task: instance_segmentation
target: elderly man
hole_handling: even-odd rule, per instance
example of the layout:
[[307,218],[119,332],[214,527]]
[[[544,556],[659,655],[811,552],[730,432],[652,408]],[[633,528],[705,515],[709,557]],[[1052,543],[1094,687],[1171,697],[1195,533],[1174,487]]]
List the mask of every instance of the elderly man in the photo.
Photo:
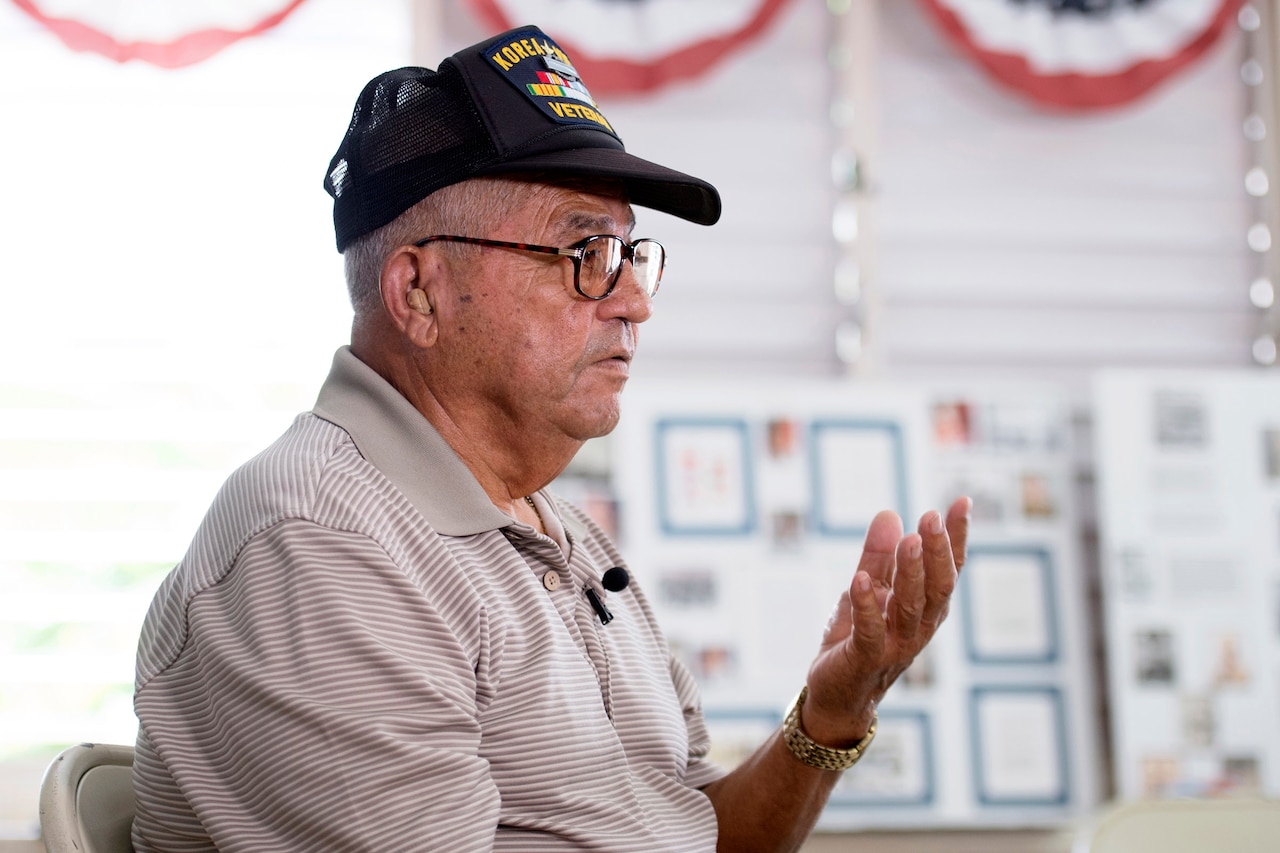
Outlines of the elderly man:
[[585,514],[544,491],[584,442],[615,427],[640,324],[649,318],[666,256],[659,242],[633,237],[633,202],[708,225],[719,217],[720,199],[710,184],[628,155],[559,46],[535,28],[523,28],[461,51],[433,71],[414,68],[385,73],[366,86],[326,179],[355,312],[350,348],[340,349],[314,409],[227,481],[184,559],[160,588],[144,626],[137,659],[137,850],[793,850],[807,836],[840,772],[855,762],[874,734],[876,704],[943,620],[965,546],[967,501],[924,515],[918,533],[906,534],[892,512],[876,517],[848,591],[840,600],[787,723],[730,774],[711,764],[695,684],[668,651],[641,587],[607,537]]

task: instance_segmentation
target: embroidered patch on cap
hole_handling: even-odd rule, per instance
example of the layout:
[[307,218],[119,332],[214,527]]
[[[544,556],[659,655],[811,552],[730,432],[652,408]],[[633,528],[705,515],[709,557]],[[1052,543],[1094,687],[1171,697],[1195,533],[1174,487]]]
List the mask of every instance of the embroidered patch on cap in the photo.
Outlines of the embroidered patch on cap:
[[552,40],[538,29],[530,28],[511,33],[489,45],[485,52],[490,64],[556,123],[584,125],[607,131],[616,137],[614,130],[597,106],[566,53]]

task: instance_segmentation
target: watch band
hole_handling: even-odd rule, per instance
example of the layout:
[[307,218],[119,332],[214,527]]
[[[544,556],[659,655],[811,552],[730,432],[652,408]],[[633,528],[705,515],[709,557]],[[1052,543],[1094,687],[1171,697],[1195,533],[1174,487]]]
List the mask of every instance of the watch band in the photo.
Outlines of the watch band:
[[807,696],[807,683],[801,690],[787,712],[782,728],[784,742],[792,754],[803,763],[823,770],[842,771],[854,765],[870,745],[875,736],[878,719],[874,712],[872,722],[864,737],[852,747],[845,749],[828,747],[816,743],[806,735],[800,724],[800,710]]

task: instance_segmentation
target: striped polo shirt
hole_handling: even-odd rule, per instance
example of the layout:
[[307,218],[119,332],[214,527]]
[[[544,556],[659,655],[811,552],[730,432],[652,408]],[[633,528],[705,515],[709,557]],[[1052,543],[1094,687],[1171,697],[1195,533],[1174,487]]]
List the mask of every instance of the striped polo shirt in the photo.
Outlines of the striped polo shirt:
[[[713,808],[699,789],[724,773],[705,758],[709,746],[694,682],[672,658],[635,575],[626,590],[608,594],[598,580],[609,567],[626,565],[606,536],[584,513],[542,491],[536,499],[552,538],[500,512],[449,446],[399,393],[343,347],[311,413],[302,414],[279,440],[232,475],[217,496],[185,556],[160,587],[141,630],[134,705],[140,722],[134,778],[139,802],[132,838],[138,851],[512,850],[710,851],[718,835]],[[602,626],[583,593],[589,584],[617,618]]]

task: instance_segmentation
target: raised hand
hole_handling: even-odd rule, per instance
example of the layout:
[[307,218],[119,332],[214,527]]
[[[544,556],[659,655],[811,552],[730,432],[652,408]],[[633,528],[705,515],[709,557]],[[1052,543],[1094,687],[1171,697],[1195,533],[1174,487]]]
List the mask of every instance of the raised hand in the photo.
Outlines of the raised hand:
[[971,500],[961,497],[951,505],[945,516],[934,510],[923,514],[916,533],[904,535],[901,519],[891,511],[880,512],[871,523],[857,571],[826,627],[820,649],[808,675],[808,695],[801,712],[801,725],[812,740],[830,747],[847,747],[857,742],[866,732],[886,691],[931,639],[946,616],[959,569],[964,564]]

